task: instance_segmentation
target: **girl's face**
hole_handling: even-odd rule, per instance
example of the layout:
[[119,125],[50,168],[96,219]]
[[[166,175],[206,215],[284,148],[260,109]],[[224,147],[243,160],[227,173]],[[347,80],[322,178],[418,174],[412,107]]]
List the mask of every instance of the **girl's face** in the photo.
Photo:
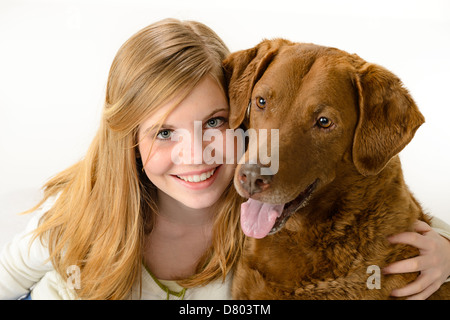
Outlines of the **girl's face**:
[[158,124],[160,120],[173,106],[173,102],[167,103],[140,125],[138,137],[139,145],[139,150],[146,174],[150,180],[158,189],[177,201],[192,209],[200,209],[209,207],[217,201],[232,179],[236,161],[226,161],[225,146],[226,129],[228,129],[228,103],[223,91],[212,77],[208,76],[203,79],[177,107],[170,112],[160,129],[158,131]]

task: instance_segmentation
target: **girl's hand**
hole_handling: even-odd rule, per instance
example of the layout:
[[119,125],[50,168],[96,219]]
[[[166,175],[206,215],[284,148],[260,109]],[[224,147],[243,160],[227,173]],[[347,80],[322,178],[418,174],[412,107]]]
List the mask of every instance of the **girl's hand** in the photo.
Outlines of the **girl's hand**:
[[395,262],[382,269],[384,274],[406,273],[413,272],[421,272],[416,280],[402,288],[396,289],[391,292],[391,296],[398,297],[410,296],[407,299],[426,299],[439,289],[440,287],[450,275],[450,241],[436,233],[427,223],[418,220],[414,225],[415,232],[406,232],[394,235],[388,238],[391,243],[395,244],[399,243],[411,245],[419,249],[420,255],[416,257]]

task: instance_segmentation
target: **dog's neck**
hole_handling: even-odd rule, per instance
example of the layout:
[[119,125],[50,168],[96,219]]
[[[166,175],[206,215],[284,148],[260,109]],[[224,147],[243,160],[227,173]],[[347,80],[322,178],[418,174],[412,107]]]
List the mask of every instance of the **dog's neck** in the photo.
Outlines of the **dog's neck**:
[[[303,225],[302,229],[308,226],[331,223],[335,223],[344,212],[348,218],[348,212],[352,213],[356,222],[362,215],[394,215],[399,213],[389,208],[384,200],[388,197],[393,197],[401,201],[401,207],[405,210],[414,211],[408,215],[419,218],[421,215],[421,208],[406,187],[399,158],[395,156],[379,174],[371,176],[363,176],[354,167],[348,166],[344,170],[339,170],[340,174],[331,183],[319,190],[310,201],[309,205],[302,209],[294,215],[286,225],[287,229],[296,229],[295,225]],[[395,229],[400,228],[404,230],[405,226],[391,226]],[[409,225],[409,221],[404,222]]]

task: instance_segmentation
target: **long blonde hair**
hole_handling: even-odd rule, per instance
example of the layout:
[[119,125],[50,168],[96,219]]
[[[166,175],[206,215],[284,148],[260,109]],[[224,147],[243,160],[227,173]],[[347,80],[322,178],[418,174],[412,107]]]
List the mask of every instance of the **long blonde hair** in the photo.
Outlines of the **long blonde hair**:
[[[163,104],[181,93],[188,94],[204,76],[211,75],[224,89],[224,80],[221,62],[230,52],[222,41],[209,27],[197,22],[166,19],[142,29],[122,45],[113,61],[108,78],[105,102],[100,127],[84,158],[76,164],[57,175],[44,185],[44,199],[32,211],[52,196],[57,196],[57,200],[51,209],[43,215],[35,235],[48,246],[52,263],[59,274],[66,280],[66,269],[73,264],[81,268],[81,288],[75,292],[81,299],[128,299],[134,283],[141,281],[144,235],[150,231],[157,209],[155,188],[142,170],[142,161],[137,156],[137,133],[140,124]],[[211,281],[227,275],[239,257],[243,241],[239,225],[239,208],[242,200],[234,190],[231,182],[217,203],[212,244],[199,262],[196,274],[178,282],[187,288],[206,284]]]

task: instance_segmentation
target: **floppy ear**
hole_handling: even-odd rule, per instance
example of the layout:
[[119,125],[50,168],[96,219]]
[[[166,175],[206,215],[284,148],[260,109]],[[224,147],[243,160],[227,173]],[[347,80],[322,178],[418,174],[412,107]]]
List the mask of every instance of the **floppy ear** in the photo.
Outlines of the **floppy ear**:
[[362,66],[357,75],[356,84],[359,96],[359,122],[356,128],[353,145],[353,162],[360,173],[367,176],[377,174],[384,168],[391,158],[398,154],[412,139],[416,131],[424,122],[424,118],[410,95],[396,76],[387,70],[377,65],[367,63]]
[[231,128],[234,129],[244,122],[245,114],[251,98],[252,91],[254,86],[261,77],[277,53],[280,46],[285,43],[290,43],[289,41],[281,39],[270,41],[267,40],[262,42],[255,47],[247,50],[244,50],[233,53],[224,60],[223,65],[225,73],[226,81],[228,85],[228,92],[230,107],[230,112],[229,123]]

